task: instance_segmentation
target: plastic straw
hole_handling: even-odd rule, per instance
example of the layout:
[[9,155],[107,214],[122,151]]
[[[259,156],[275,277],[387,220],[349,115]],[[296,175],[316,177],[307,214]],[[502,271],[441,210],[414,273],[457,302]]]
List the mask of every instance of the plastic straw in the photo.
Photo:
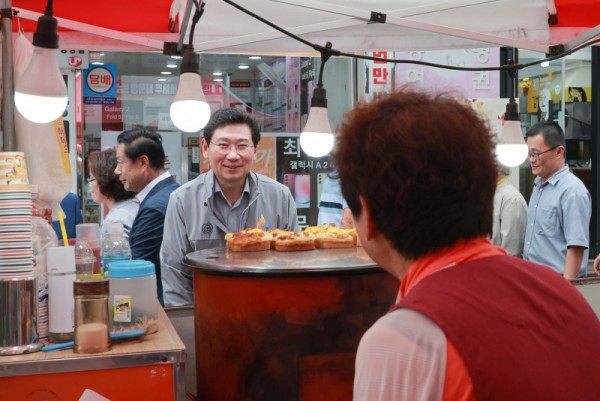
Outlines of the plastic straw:
[[58,212],[59,222],[65,248],[69,246],[68,237],[66,231],[63,214],[62,210],[59,210]]

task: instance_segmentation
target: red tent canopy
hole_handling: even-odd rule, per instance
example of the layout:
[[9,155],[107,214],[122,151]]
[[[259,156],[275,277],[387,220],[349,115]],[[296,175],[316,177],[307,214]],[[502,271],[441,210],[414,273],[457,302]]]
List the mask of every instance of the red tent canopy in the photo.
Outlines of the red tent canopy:
[[[313,43],[323,44],[330,40],[336,49],[346,51],[363,51],[383,49],[406,50],[472,47],[492,44],[541,51],[545,51],[549,45],[566,43],[600,24],[600,1],[596,0],[475,0],[422,0],[416,8],[410,0],[234,0],[240,5]],[[91,50],[158,50],[164,41],[177,41],[179,34],[169,32],[170,18],[182,18],[185,7],[192,0],[148,0],[142,1],[104,0],[100,2],[90,2],[78,0],[54,0],[54,12],[62,31],[60,42],[62,48],[87,48]],[[205,12],[195,31],[194,46],[199,52],[280,53],[316,52],[305,45],[285,36],[221,0],[205,0]],[[13,8],[22,10],[19,23],[16,18],[13,24],[15,32],[20,27],[27,33],[35,30],[36,13],[43,13],[46,0],[14,0]],[[388,18],[385,24],[368,24],[371,10],[386,13]],[[559,24],[548,26],[548,14],[555,7]],[[151,41],[137,40],[134,35]]]
[[[53,4],[54,16],[123,32],[143,32],[168,33],[169,13],[172,0],[153,0],[139,1],[117,0],[104,0],[96,2],[77,0],[55,0]],[[13,2],[13,7],[43,13],[46,6],[46,0],[17,0]],[[26,32],[35,31],[36,22],[20,19],[21,28]],[[15,20],[13,30],[17,32],[17,21]]]
[[591,28],[600,25],[600,1],[596,0],[555,0],[554,2],[556,6],[558,17],[558,23],[555,27],[582,27]]

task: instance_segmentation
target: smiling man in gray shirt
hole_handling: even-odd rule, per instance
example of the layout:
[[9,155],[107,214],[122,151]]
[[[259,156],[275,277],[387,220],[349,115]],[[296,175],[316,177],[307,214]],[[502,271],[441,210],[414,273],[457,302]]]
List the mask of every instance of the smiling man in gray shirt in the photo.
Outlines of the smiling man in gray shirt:
[[268,227],[298,231],[296,204],[288,188],[274,180],[251,171],[260,137],[260,132],[257,122],[244,111],[237,109],[221,109],[213,114],[203,133],[201,141],[202,155],[209,160],[210,171],[183,185],[171,195],[166,214],[164,236],[160,253],[163,272],[162,278],[165,306],[180,306],[193,304],[192,272],[181,264],[184,255],[194,251],[224,246],[224,237],[227,232],[235,232],[246,228],[255,227],[263,216]]

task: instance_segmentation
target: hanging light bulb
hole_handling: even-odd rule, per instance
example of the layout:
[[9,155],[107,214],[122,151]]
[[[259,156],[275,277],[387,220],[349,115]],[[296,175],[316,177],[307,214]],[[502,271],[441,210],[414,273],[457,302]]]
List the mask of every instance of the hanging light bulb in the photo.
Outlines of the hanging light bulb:
[[49,123],[59,118],[66,108],[68,100],[66,85],[57,63],[56,52],[58,48],[57,20],[53,17],[52,0],[48,0],[47,6],[44,15],[39,17],[36,31],[33,37],[34,50],[30,63],[16,84],[14,100],[17,110],[27,119],[36,123]]
[[[523,137],[520,122],[518,107],[514,97],[514,79],[517,71],[515,67],[507,69],[510,79],[511,94],[509,102],[506,107],[502,136],[496,147],[498,161],[505,166],[512,167],[518,166],[526,160],[528,153],[528,149]],[[514,65],[513,60],[508,59],[508,65]]]
[[512,97],[506,107],[502,136],[496,148],[497,156],[499,162],[506,166],[511,167],[519,166],[526,160],[528,153],[528,149],[523,137],[518,110],[518,105]]
[[195,28],[204,11],[205,2],[198,2],[194,1],[193,3],[196,7],[193,17],[189,37],[189,44],[184,48],[178,87],[176,94],[170,108],[170,113],[171,119],[176,127],[184,132],[198,132],[208,123],[210,116],[210,107],[205,98],[202,87],[201,77],[199,71],[199,65],[198,56],[194,51],[193,44],[193,40]]
[[314,89],[307,121],[300,137],[300,143],[301,147],[306,154],[312,157],[322,157],[330,153],[333,148],[334,142],[334,136],[330,127],[327,110],[327,105],[326,90],[324,89],[322,80],[324,67],[326,62],[332,55],[330,51],[332,44],[328,41],[325,48],[320,48],[322,60],[317,87]]
[[187,47],[184,51],[180,74],[178,89],[170,109],[170,116],[175,126],[182,131],[187,132],[198,132],[207,124],[210,117],[210,107],[205,98],[202,87],[201,77],[199,71],[198,55],[194,53],[193,48]]
[[300,144],[303,151],[312,157],[322,157],[329,153],[332,149],[334,144],[334,135],[332,134],[328,118],[327,107],[326,91],[321,85],[314,89],[308,118],[303,131],[300,137]]

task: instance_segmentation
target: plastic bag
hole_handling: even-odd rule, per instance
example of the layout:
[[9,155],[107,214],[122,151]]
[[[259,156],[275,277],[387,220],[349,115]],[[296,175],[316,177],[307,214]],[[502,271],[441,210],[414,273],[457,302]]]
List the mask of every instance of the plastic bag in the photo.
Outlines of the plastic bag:
[[[53,210],[53,219],[57,219],[61,200],[65,197],[72,187],[71,167],[64,124],[61,118],[52,123],[42,124],[34,123],[26,119],[15,108],[15,128],[17,149],[25,153],[28,172],[29,183],[38,185],[39,192],[38,199],[50,205]],[[15,86],[25,70],[31,58],[33,51],[33,46],[23,34],[19,34],[14,43],[14,72]]]
[[52,226],[48,222],[47,220],[41,217],[33,216],[32,219],[32,241],[34,260],[34,275],[46,273],[46,263],[45,252],[48,247],[58,247],[58,238]]
[[46,340],[48,336],[48,286],[46,256],[46,249],[50,247],[54,247],[58,246],[58,241],[56,233],[45,218],[34,216],[32,218],[32,242],[34,261],[34,275],[36,279],[38,304],[37,302],[37,323],[38,335],[41,341]]

